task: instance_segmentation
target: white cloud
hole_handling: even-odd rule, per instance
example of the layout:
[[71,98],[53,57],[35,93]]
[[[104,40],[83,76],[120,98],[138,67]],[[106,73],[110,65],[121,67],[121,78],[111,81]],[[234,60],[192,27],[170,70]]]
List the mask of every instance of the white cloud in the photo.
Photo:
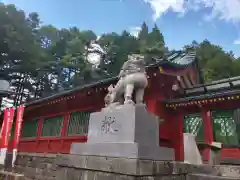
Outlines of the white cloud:
[[234,41],[235,46],[236,45],[240,45],[240,39],[238,39]]
[[153,11],[154,11],[153,18],[155,20],[157,20],[162,15],[166,12],[170,10],[177,13],[185,13],[189,10],[199,11],[200,10],[205,8],[209,8],[211,9],[211,13],[204,16],[205,21],[206,20],[217,19],[226,20],[224,21],[239,22],[240,20],[240,15],[239,11],[240,7],[240,0],[142,0],[146,3],[149,4]]
[[138,35],[141,29],[141,27],[134,27],[130,28],[130,34],[136,37],[138,37]]
[[171,11],[179,13],[183,13],[185,12],[184,5],[184,0],[144,0],[144,2],[149,4],[154,12],[153,17],[154,20],[157,20],[161,15],[170,10],[173,10]]
[[98,35],[96,40],[98,41],[98,40],[102,37]]
[[218,18],[222,20],[236,22],[240,21],[240,15],[239,11],[240,7],[240,0],[202,0],[202,2],[199,0],[198,0],[199,2],[200,3],[205,5],[205,7],[212,8],[212,10],[211,14],[208,15],[210,16],[206,16],[210,19],[213,19]]

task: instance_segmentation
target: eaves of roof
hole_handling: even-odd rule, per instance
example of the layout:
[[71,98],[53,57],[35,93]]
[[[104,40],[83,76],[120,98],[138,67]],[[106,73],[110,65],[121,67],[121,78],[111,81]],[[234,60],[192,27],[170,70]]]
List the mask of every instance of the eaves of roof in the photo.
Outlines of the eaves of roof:
[[218,98],[227,96],[238,95],[240,94],[240,90],[238,89],[234,89],[236,90],[231,90],[220,92],[214,92],[206,94],[202,94],[197,96],[190,96],[188,97],[175,99],[169,100],[163,101],[168,104],[177,103],[186,102],[196,100],[201,100],[214,98]]
[[235,89],[239,89],[240,85],[240,76],[236,76],[238,77],[229,78],[216,81],[212,81],[214,82],[204,84],[196,85],[195,86],[190,88],[184,89],[184,95],[186,96],[197,95],[209,93],[217,91],[219,92],[222,91],[226,91]]
[[240,90],[238,89],[234,90],[231,90],[219,92],[213,92],[211,93],[198,95],[194,96],[190,96],[188,97],[175,99],[163,101],[164,103],[169,104],[176,104],[186,102],[201,100],[204,100],[216,98],[222,98],[230,96],[239,95],[240,95]]
[[114,78],[110,78],[102,80],[89,84],[88,84],[81,86],[68,90],[60,92],[50,96],[47,96],[47,97],[36,100],[35,100],[31,102],[26,103],[26,106],[32,105],[38,103],[43,102],[43,101],[52,99],[63,96],[69,94],[79,91],[83,90],[84,89],[91,88],[95,86],[102,85],[112,82],[113,82],[118,79],[116,78],[118,77],[112,77]]
[[210,99],[214,98],[218,98],[227,96],[236,95],[240,94],[240,76],[237,77],[229,78],[216,81],[214,81],[211,83],[203,84],[194,86],[194,87],[186,89],[184,89],[184,93],[182,98],[174,99],[170,100],[166,100],[165,103],[170,104],[176,103],[174,104],[176,104],[184,102],[193,101]]
[[179,51],[180,52],[176,52],[170,55],[165,59],[159,59],[155,57],[152,58],[159,62],[155,64],[155,66],[159,66],[164,64],[165,65],[175,68],[185,68],[191,64],[193,64],[196,60],[196,53],[194,52],[182,53]]

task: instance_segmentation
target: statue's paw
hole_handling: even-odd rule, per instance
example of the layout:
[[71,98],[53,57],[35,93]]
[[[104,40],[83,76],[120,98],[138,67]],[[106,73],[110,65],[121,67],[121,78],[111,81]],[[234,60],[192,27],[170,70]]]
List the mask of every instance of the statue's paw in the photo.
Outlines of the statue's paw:
[[110,105],[115,106],[116,106],[121,104],[118,102],[114,102]]
[[136,104],[131,100],[127,100],[123,102],[125,103],[123,104]]

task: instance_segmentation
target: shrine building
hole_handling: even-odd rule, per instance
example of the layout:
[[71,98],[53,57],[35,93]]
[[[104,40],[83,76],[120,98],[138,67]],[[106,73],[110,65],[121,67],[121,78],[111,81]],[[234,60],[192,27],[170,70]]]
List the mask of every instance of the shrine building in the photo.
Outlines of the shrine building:
[[[195,53],[191,52],[187,53],[177,52],[164,59],[158,59],[157,63],[147,66],[148,86],[145,91],[145,95],[144,99],[148,110],[158,116],[163,122],[160,126],[160,130],[159,134],[160,140],[159,145],[174,148],[175,152],[175,160],[180,161],[184,160],[183,133],[192,133],[196,135],[196,141],[202,155],[204,161],[210,160],[210,152],[214,147],[214,143],[217,142],[223,143],[220,152],[221,161],[240,159],[240,77],[236,77],[213,82],[208,84],[204,84]],[[117,78],[111,78],[63,92],[44,98],[28,102],[25,106],[24,118],[21,136],[19,146],[19,152],[56,153],[69,153],[72,142],[86,142],[87,138],[89,117],[91,112],[98,111],[104,107],[104,98],[107,92],[108,85],[117,83]],[[12,149],[10,140],[8,151]]]

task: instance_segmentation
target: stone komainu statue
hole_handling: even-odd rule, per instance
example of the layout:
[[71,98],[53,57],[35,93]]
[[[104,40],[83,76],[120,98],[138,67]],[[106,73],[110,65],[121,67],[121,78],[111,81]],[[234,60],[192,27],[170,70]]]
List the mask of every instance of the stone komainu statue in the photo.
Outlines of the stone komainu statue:
[[143,102],[144,91],[147,85],[147,78],[145,68],[145,64],[144,57],[140,55],[136,54],[134,54],[128,56],[128,61],[126,61],[122,67],[120,72],[119,75],[119,79],[115,87],[112,86],[114,85],[110,85],[108,89],[108,93],[105,98],[105,102],[106,106],[112,105],[127,104],[135,102],[132,99],[133,93],[135,94],[135,101],[138,104]]

